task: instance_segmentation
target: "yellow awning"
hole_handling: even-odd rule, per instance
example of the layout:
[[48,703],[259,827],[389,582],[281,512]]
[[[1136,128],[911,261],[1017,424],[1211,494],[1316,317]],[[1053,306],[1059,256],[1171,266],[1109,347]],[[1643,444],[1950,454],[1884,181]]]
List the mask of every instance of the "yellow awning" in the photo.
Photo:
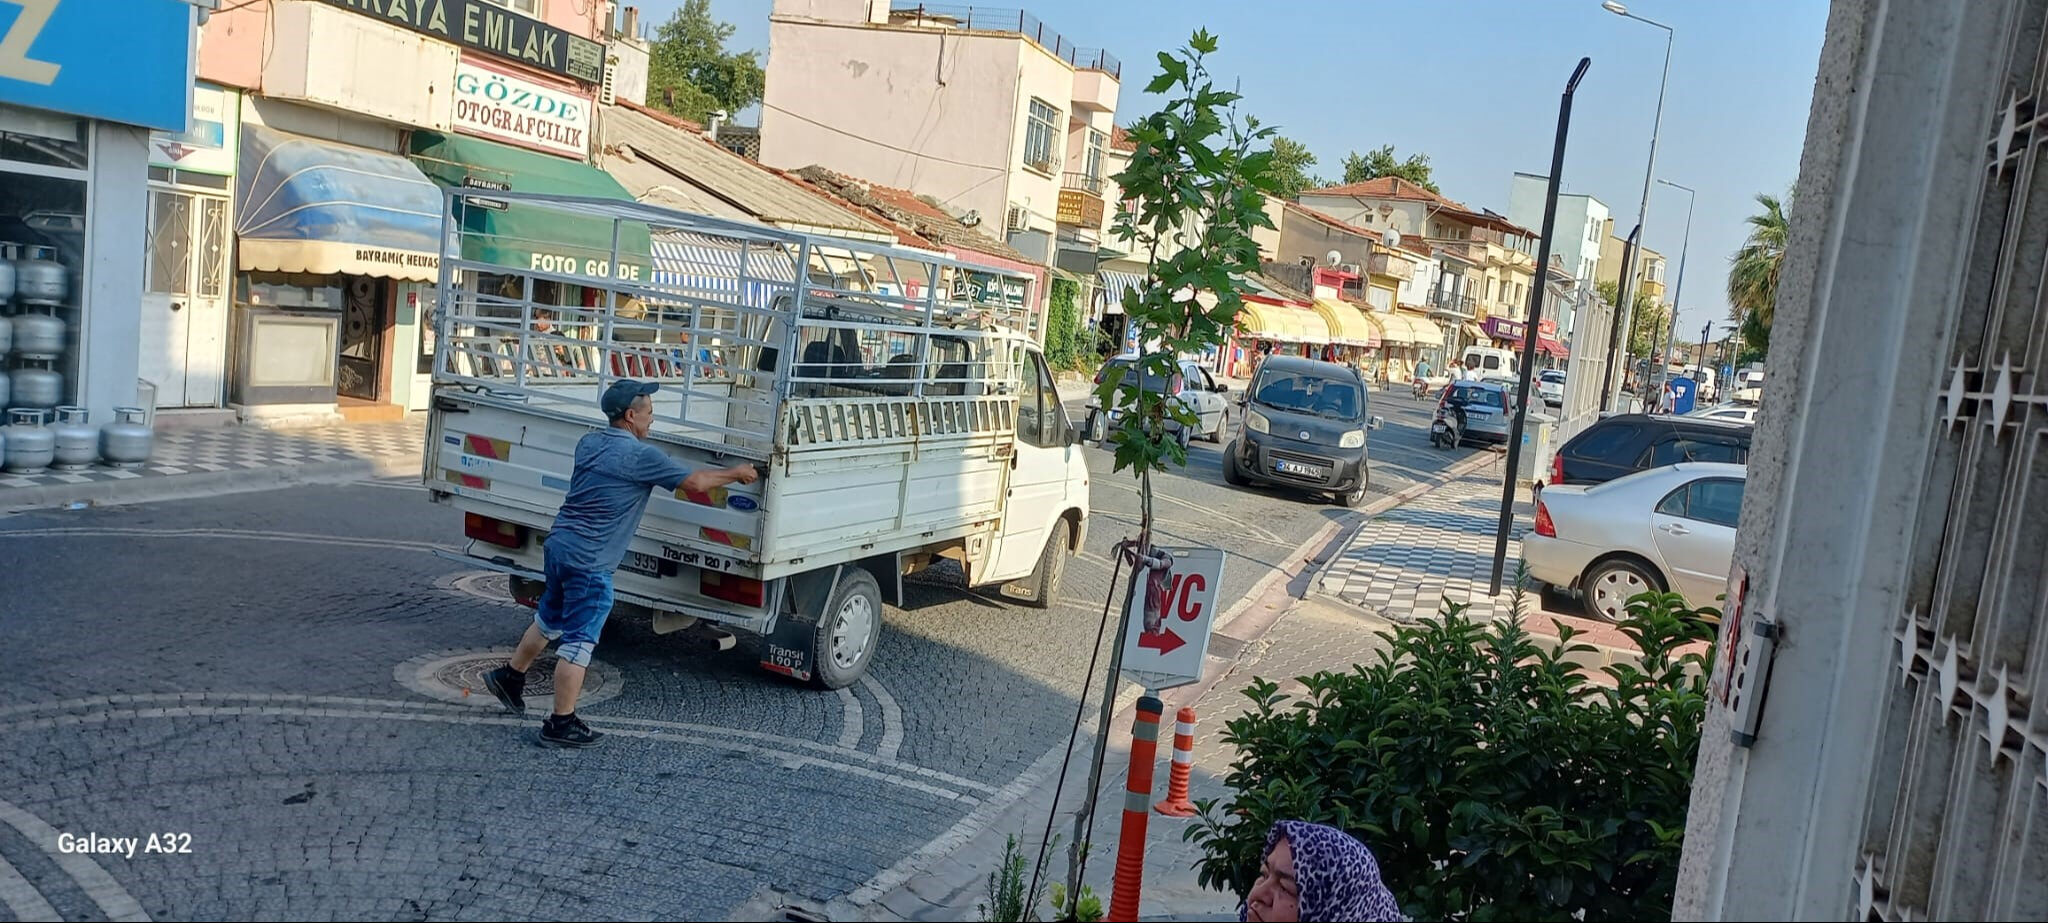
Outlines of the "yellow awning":
[[1323,298],[1315,298],[1315,312],[1325,323],[1330,336],[1330,342],[1368,348],[1377,345],[1381,339],[1377,331],[1367,322],[1366,317],[1358,308],[1340,301]]
[[1409,322],[1409,318],[1397,314],[1385,312],[1373,312],[1372,319],[1378,323],[1383,333],[1383,339],[1386,345],[1403,347],[1413,344],[1417,341],[1417,336]]
[[1465,335],[1473,340],[1486,341],[1488,337],[1483,327],[1476,323],[1470,322],[1466,322],[1463,326]]
[[1240,330],[1243,335],[1282,342],[1322,345],[1330,342],[1329,327],[1322,317],[1310,310],[1246,301],[1238,317]]
[[1409,324],[1418,344],[1425,347],[1440,346],[1444,343],[1443,331],[1434,323],[1425,317],[1412,314],[1396,314]]

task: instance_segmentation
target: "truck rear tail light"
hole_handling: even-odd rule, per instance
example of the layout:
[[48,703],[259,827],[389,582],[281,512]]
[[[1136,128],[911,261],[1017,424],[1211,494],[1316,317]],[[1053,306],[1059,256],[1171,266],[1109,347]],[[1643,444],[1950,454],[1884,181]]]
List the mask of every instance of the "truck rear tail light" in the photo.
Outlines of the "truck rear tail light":
[[1556,538],[1557,532],[1553,520],[1548,512],[1547,507],[1539,497],[1536,503],[1534,530],[1538,536]]
[[527,529],[522,526],[471,512],[464,515],[464,533],[466,537],[511,549],[521,549],[526,545]]
[[752,608],[759,608],[765,605],[765,584],[757,579],[712,571],[703,570],[700,579],[700,592],[704,596]]

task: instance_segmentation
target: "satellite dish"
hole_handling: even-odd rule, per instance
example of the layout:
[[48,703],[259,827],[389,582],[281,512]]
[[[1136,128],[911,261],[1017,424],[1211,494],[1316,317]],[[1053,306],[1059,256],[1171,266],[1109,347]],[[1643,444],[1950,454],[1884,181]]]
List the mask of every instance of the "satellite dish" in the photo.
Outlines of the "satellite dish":
[[1325,257],[1327,265],[1335,266],[1341,263],[1342,259],[1342,254],[1337,250],[1329,250]]
[[1385,228],[1382,234],[1382,241],[1384,245],[1390,248],[1398,248],[1402,239],[1400,233],[1396,230],[1392,228]]
[[960,224],[966,227],[974,227],[980,224],[981,220],[978,210],[971,209],[959,219]]

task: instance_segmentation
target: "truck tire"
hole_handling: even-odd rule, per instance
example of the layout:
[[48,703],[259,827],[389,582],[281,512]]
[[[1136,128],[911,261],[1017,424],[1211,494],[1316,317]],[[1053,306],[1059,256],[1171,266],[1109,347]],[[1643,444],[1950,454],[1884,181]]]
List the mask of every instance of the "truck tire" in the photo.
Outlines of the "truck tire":
[[1072,535],[1073,524],[1064,517],[1057,520],[1049,535],[1033,573],[1027,579],[1031,597],[1020,601],[1029,608],[1044,609],[1051,607],[1057,598]]
[[873,576],[865,568],[847,567],[842,571],[823,611],[819,614],[813,636],[812,682],[821,688],[834,690],[850,686],[865,673],[879,643],[883,614],[880,589]]

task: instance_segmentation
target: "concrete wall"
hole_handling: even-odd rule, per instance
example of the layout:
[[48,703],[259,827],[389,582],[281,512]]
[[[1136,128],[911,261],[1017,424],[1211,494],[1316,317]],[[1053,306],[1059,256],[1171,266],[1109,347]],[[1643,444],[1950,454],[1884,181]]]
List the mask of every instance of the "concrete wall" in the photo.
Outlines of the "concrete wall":
[[[770,52],[762,117],[762,163],[791,170],[816,163],[861,178],[930,195],[956,209],[979,211],[984,225],[1001,234],[1014,178],[1045,216],[1048,230],[1057,204],[1057,179],[1023,183],[1021,157],[1024,114],[1017,101],[1036,94],[1057,102],[1064,112],[1069,86],[1025,85],[1021,37],[825,23],[787,19],[779,12],[770,24]],[[1032,78],[1044,81],[1045,68],[1033,66]]]
[[[1014,126],[1008,163],[1016,165],[1010,175],[1008,202],[1026,208],[1031,214],[1031,230],[1052,232],[1055,228],[1062,170],[1079,168],[1076,162],[1065,159],[1048,174],[1023,166],[1027,135],[1025,129],[1030,100],[1037,97],[1056,109],[1053,150],[1057,157],[1066,149],[1065,133],[1072,110],[1074,68],[1035,43],[1016,39],[1006,41],[1016,58],[1018,75],[1011,104]],[[986,132],[995,133],[1001,125],[999,110],[982,114]]]
[[[1674,915],[1678,919],[1861,919],[1857,873],[1882,714],[1900,684],[1900,647],[1893,635],[1921,531],[1940,527],[1920,519],[1925,461],[1931,457],[1951,332],[1967,298],[1980,313],[1996,281],[1962,270],[1985,180],[1986,137],[1999,137],[1994,109],[2013,97],[2002,53],[2007,17],[2020,15],[2017,2],[1955,4],[1836,0],[1828,20],[1777,299],[1768,376],[1738,533],[1734,565],[1750,576],[1743,609],[1783,626],[1753,747],[1733,745],[1734,712],[1710,705],[1696,773]],[[1977,843],[1942,846],[1934,885],[1920,879],[1918,892],[1969,884],[1980,900],[1999,874]],[[1960,797],[1945,806],[1977,818],[1986,841],[2032,822],[2035,806]],[[1958,728],[1943,708],[1944,726],[1925,735],[1964,734],[1967,747],[1983,747],[1974,710]],[[1855,394],[1858,413],[1838,413],[1842,394]],[[1932,767],[1931,785],[1945,785],[1949,769]],[[2020,244],[2038,265],[2041,242]]]
[[252,5],[224,4],[225,11],[212,14],[201,29],[196,72],[199,80],[246,89],[255,89],[260,87],[273,0],[256,0]]

